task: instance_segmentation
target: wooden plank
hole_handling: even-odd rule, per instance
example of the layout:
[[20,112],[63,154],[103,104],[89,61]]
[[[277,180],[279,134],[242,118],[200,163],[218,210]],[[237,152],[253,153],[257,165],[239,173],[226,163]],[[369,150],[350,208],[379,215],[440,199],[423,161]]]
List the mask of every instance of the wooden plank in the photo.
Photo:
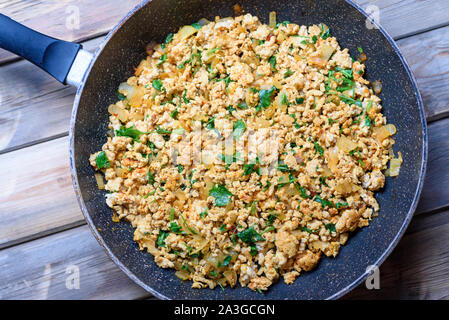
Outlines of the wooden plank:
[[84,224],[83,218],[77,203],[72,184],[70,173],[68,155],[68,138],[64,137],[13,152],[8,153],[0,156],[0,191],[0,221],[0,248],[12,244],[34,238],[65,228],[75,225]]
[[[142,0],[110,0],[106,1],[86,0],[53,0],[49,1],[37,0],[20,1],[14,0],[4,0],[0,2],[0,9],[2,13],[35,30],[53,37],[76,42],[83,41],[106,33],[114,26],[132,9]],[[6,51],[0,49],[0,64],[16,59],[16,56]]]
[[420,212],[429,212],[443,208],[449,205],[449,128],[449,118],[447,118],[430,124],[429,129],[429,156],[426,175],[420,202],[417,211]]
[[[0,277],[0,299],[137,299],[150,297],[148,293],[129,279],[109,258],[93,236],[87,226],[83,226],[7,249],[0,251],[0,267],[2,271],[2,277]],[[73,289],[67,289],[66,282],[69,277],[74,275],[77,267],[79,271],[79,289],[73,288],[74,282],[69,281]]]
[[[69,126],[72,107],[76,89],[72,87],[62,85],[50,76],[27,61],[22,60],[0,67],[0,153],[2,153],[35,143],[41,140],[45,140],[51,137],[67,134]],[[84,49],[94,52],[103,41],[102,37],[83,42]]]
[[[74,192],[72,187],[68,159],[68,136],[57,139],[26,148],[0,155],[0,176],[4,177],[0,181],[0,190],[6,190],[0,198],[0,248],[31,239],[59,230],[65,229],[74,225],[83,224],[84,220],[76,202]],[[440,187],[449,185],[449,167],[447,159],[449,159],[449,118],[431,124],[429,128],[430,148],[428,169],[424,188],[417,213],[431,212],[449,205],[449,188]]]
[[[35,143],[42,140],[47,140],[52,137],[67,134],[73,98],[75,90],[60,84],[44,72],[23,60],[0,68],[0,153],[2,153]],[[449,26],[409,38],[401,40],[398,43],[415,74],[423,97],[428,120],[432,121],[443,117],[449,114]],[[102,40],[102,37],[84,43],[87,50],[94,51]]]
[[[9,0],[3,0],[0,4],[0,8],[3,13],[30,27],[48,35],[70,41],[83,41],[107,32],[129,11],[142,0],[112,0],[106,1],[84,0],[54,0],[50,1],[36,0],[23,1]],[[423,1],[405,0],[355,0],[363,9],[367,10],[369,6],[377,6],[380,11],[380,22],[393,37],[401,38],[448,24],[449,18],[446,13],[449,8],[449,3],[444,0]],[[1,49],[0,54],[0,63],[4,63],[18,57]],[[415,21],[411,25],[409,21]]]
[[380,268],[380,290],[367,290],[364,283],[345,297],[345,299],[425,299],[429,300],[440,299],[447,299],[449,295],[449,248],[446,244],[449,230],[449,211],[415,217],[412,222],[406,234],[392,254]]
[[449,27],[445,27],[428,32],[398,41],[398,43],[412,70],[417,80],[420,91],[421,91],[428,121],[433,121],[445,117],[449,115]]
[[449,21],[449,17],[447,13],[449,10],[449,2],[446,0],[426,0],[422,1],[410,0],[355,0],[363,9],[369,13],[378,8],[379,16],[379,22],[393,38],[398,39],[424,32],[429,30],[448,25]]
[[[75,90],[60,84],[44,72],[25,61],[20,61],[0,68],[0,117],[0,153],[2,153],[52,137],[67,134]],[[449,26],[399,41],[398,43],[416,76],[423,98],[428,120],[432,121],[449,115]],[[93,52],[101,42],[103,37],[85,42],[85,47]]]
[[[0,280],[0,299],[137,299],[150,297],[145,291],[131,281],[106,255],[94,238],[87,226],[82,226],[76,228],[0,251],[0,266],[2,273]],[[380,269],[380,290],[368,290],[362,285],[344,299],[440,299],[449,296],[449,247],[445,245],[449,228],[449,211],[442,213],[415,217],[407,233],[398,246]],[[80,271],[80,290],[68,290],[65,284],[70,273],[66,274],[68,266],[77,266]]]

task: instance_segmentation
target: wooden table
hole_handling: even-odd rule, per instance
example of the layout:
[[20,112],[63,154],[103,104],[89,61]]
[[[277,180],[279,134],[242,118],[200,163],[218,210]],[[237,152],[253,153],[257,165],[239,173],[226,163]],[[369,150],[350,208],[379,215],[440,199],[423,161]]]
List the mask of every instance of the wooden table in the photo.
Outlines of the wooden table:
[[[61,85],[41,70],[9,53],[0,51],[0,286],[0,299],[140,299],[152,296],[135,284],[108,258],[87,227],[75,198],[70,175],[68,155],[68,128],[75,89]],[[373,3],[380,8],[380,22],[396,40],[414,72],[423,96],[429,128],[429,162],[425,184],[418,210],[405,236],[389,258],[380,268],[380,290],[367,290],[363,285],[347,295],[346,299],[398,298],[403,299],[444,299],[449,297],[449,62],[449,0],[356,0],[364,9]],[[103,1],[87,0],[39,1],[0,0],[0,12],[44,33],[71,41],[79,41],[89,50],[94,51],[101,42],[104,36],[139,0],[113,0]],[[80,270],[80,288],[68,289],[65,284],[73,265]],[[79,28],[76,28],[76,15],[79,11]]]

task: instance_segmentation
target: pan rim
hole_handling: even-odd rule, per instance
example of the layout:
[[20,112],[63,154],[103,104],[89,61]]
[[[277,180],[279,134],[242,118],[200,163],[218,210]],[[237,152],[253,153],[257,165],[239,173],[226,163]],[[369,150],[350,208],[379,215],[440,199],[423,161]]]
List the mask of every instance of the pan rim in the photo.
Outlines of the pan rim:
[[[153,1],[151,0],[144,0],[133,9],[110,31],[94,54],[88,68],[83,77],[82,82],[77,91],[73,105],[70,123],[69,138],[69,146],[70,166],[72,181],[78,204],[89,227],[100,245],[116,265],[130,278],[148,292],[160,299],[171,300],[171,299],[152,288],[141,280],[120,261],[111,251],[95,227],[88,210],[84,202],[78,182],[77,172],[75,164],[75,155],[74,151],[75,133],[74,135],[79,103],[81,98],[85,83],[96,61],[109,41],[117,32],[134,14]],[[422,135],[422,159],[418,182],[414,196],[409,210],[399,230],[389,245],[380,256],[375,263],[378,268],[392,252],[402,238],[415,213],[422,190],[426,172],[428,156],[428,143],[427,124],[421,95],[414,75],[401,51],[393,39],[381,25],[369,18],[369,15],[357,4],[350,0],[345,0],[345,2],[353,7],[373,23],[376,27],[388,41],[398,56],[409,77],[418,104],[421,123]],[[340,298],[351,291],[370,275],[366,271],[348,285],[337,292],[325,298],[325,300],[332,300]]]

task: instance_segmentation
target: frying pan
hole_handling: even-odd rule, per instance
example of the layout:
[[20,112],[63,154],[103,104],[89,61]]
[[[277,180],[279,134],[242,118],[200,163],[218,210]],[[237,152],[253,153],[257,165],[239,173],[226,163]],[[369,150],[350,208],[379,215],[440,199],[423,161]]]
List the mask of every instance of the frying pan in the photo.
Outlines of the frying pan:
[[343,48],[349,48],[352,55],[356,56],[358,47],[362,47],[369,58],[366,63],[369,80],[381,79],[383,85],[382,97],[385,116],[397,127],[395,151],[401,151],[404,159],[399,178],[387,178],[386,187],[375,196],[381,207],[380,216],[374,219],[369,226],[354,233],[336,258],[324,258],[314,271],[303,273],[292,286],[280,281],[262,295],[243,287],[209,290],[190,289],[191,283],[181,281],[174,276],[174,270],[159,269],[149,253],[139,251],[138,245],[133,240],[133,229],[128,222],[113,223],[111,219],[111,210],[105,203],[105,192],[97,189],[93,171],[88,160],[90,154],[100,150],[106,139],[108,119],[107,106],[116,101],[116,91],[119,84],[133,74],[133,69],[145,56],[144,46],[152,40],[162,42],[168,33],[177,31],[180,26],[193,23],[202,18],[213,20],[215,16],[234,16],[233,6],[237,1],[209,0],[155,0],[142,2],[110,32],[99,50],[93,55],[83,50],[80,45],[50,38],[29,29],[4,16],[0,16],[0,46],[24,57],[50,73],[61,82],[78,86],[70,127],[70,159],[74,188],[83,213],[96,238],[112,259],[130,278],[157,297],[164,299],[334,299],[340,297],[362,282],[369,275],[369,266],[379,266],[393,250],[407,227],[415,210],[423,182],[427,157],[427,133],[422,101],[414,78],[402,55],[390,36],[379,26],[367,28],[367,16],[359,7],[350,1],[341,0],[287,1],[252,0],[237,0],[246,12],[257,16],[267,24],[270,11],[277,11],[278,21],[286,20],[306,25],[326,23]]

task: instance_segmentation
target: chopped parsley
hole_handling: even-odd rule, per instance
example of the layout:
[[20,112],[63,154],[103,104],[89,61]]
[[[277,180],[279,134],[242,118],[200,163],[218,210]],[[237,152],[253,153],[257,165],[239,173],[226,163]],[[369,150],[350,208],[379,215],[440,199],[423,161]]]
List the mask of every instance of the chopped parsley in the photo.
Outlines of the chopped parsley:
[[265,239],[256,231],[255,230],[253,226],[251,226],[251,227],[239,233],[237,233],[237,237],[241,239],[240,240],[248,244],[253,244],[258,241],[264,241]]
[[272,71],[277,71],[276,66],[277,65],[277,61],[276,56],[271,56],[269,59],[269,63],[271,66]]
[[133,140],[138,142],[139,140],[140,135],[144,134],[144,132],[142,132],[137,129],[136,129],[135,125],[133,125],[130,127],[121,126],[119,130],[116,130],[116,135],[119,136],[124,136],[133,138]]
[[126,100],[127,97],[118,91],[117,92],[117,96],[120,101],[122,101]]
[[315,201],[321,204],[322,206],[322,208],[329,207],[334,207],[333,203],[330,201],[323,199],[319,196],[315,196],[314,201]]
[[229,255],[225,257],[222,263],[222,266],[225,267],[231,262],[232,258],[233,257]]
[[163,54],[160,58],[160,60],[157,64],[156,66],[159,66],[164,63],[167,59],[167,54]]
[[110,167],[110,162],[106,155],[105,151],[101,151],[97,156],[95,160],[96,160],[96,164],[99,169],[108,168]]
[[239,120],[235,122],[233,126],[233,136],[235,140],[238,140],[243,134],[246,129],[246,125],[244,121],[243,120]]
[[165,90],[165,89],[162,84],[162,81],[159,79],[154,79],[152,82],[152,87],[156,89],[158,91],[160,91]]
[[260,90],[259,93],[259,103],[256,107],[256,113],[269,106],[270,106],[273,100],[273,95],[276,90],[276,88],[275,86],[271,86],[273,87],[267,90],[265,89]]
[[314,142],[314,147],[317,153],[318,152],[321,157],[324,153],[324,149],[319,145],[317,141]]
[[336,207],[338,209],[339,209],[343,207],[348,206],[348,202],[343,203],[339,202],[337,202]]
[[290,69],[286,69],[288,70],[284,73],[284,79],[289,77],[294,74],[294,71],[291,71]]
[[203,212],[201,212],[199,216],[203,219],[207,216],[208,213],[206,208]]
[[330,223],[325,225],[325,229],[329,230],[331,233],[334,232],[336,233],[337,231],[335,225],[336,224]]
[[160,247],[165,247],[166,243],[165,245],[165,239],[168,237],[169,233],[168,231],[160,231],[160,232],[157,239],[157,245]]
[[198,23],[193,23],[192,25],[195,29],[199,30],[203,27]]
[[147,175],[148,179],[148,184],[149,184],[153,185],[155,182],[155,177],[153,173],[149,170],[148,171]]
[[182,228],[177,222],[171,222],[170,226],[170,230],[173,232],[177,234],[181,234],[183,233]]
[[233,195],[224,185],[217,184],[209,191],[209,195],[215,198],[215,205],[219,207],[223,207],[229,204]]

